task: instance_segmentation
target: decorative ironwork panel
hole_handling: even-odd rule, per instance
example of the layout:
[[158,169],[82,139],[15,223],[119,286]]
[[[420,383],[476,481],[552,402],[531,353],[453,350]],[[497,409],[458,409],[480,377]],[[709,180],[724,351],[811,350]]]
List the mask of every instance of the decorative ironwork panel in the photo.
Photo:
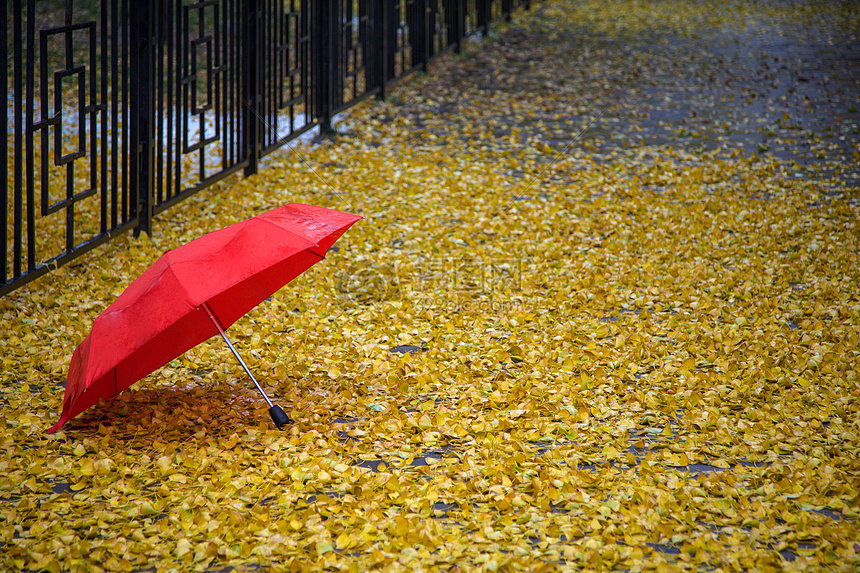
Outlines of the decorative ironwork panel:
[[450,14],[452,11],[450,5],[453,3],[449,0],[428,0],[428,32],[430,36],[429,47],[429,57],[432,58],[443,53],[454,43],[450,38],[451,36],[448,25]]
[[316,124],[310,104],[311,42],[310,9],[308,0],[265,1],[262,8],[261,31],[263,105],[255,111],[260,125],[261,143],[265,151],[273,150]]
[[504,16],[504,9],[502,0],[489,0],[490,4],[490,16],[491,20],[496,20]]
[[335,88],[335,107],[340,108],[372,91],[368,77],[370,68],[374,65],[374,58],[377,51],[370,40],[376,23],[370,11],[371,3],[367,0],[337,0],[339,13],[337,47],[337,68],[339,72],[336,80],[338,84]]
[[478,3],[484,0],[465,0],[464,28],[463,28],[465,36],[471,36],[479,31],[478,14]]
[[119,1],[103,1],[100,6],[77,10],[71,1],[55,1],[49,9],[42,3],[17,1],[5,3],[3,55],[7,70],[7,123],[11,117],[12,129],[4,129],[6,152],[3,169],[12,174],[11,181],[4,179],[3,206],[3,256],[0,265],[0,294],[35,277],[107,240],[113,231],[130,227],[134,220],[120,207],[127,202],[128,188],[117,176],[124,166],[118,141],[122,131],[122,119],[116,108],[110,106],[110,94],[123,98],[123,87],[113,66],[124,59],[110,39],[123,36],[128,26]]
[[[87,141],[87,126],[91,135],[96,136],[96,113],[99,109],[94,100],[96,89],[95,21],[73,24],[66,19],[66,25],[39,30],[39,47],[34,65],[38,62],[38,96],[32,103],[38,110],[38,122],[32,115],[26,118],[27,127],[25,137],[41,143],[40,148],[27,146],[26,153],[29,161],[31,153],[38,166],[41,201],[40,213],[43,218],[65,209],[66,218],[65,249],[70,250],[75,247],[74,204],[96,194],[97,184],[95,164],[99,150],[95,141]],[[37,241],[44,237],[44,233],[37,233]],[[91,99],[87,103],[88,90]]]
[[395,0],[388,15],[389,36],[394,40],[391,44],[392,48],[387,55],[387,79],[392,80],[398,79],[418,68],[424,62],[414,62],[413,57],[413,42],[417,34],[417,15],[418,3],[414,0]]
[[242,0],[156,0],[156,11],[150,36],[153,42],[152,75],[155,114],[153,139],[155,170],[154,188],[156,211],[162,210],[178,200],[247,165],[247,147],[243,116],[246,107],[242,90],[243,57],[246,46],[242,23]]

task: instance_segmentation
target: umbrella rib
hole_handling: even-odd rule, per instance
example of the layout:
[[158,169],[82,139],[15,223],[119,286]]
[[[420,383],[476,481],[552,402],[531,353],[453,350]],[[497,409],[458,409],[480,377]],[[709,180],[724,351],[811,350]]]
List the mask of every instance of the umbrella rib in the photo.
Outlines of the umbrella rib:
[[227,336],[223,327],[212,311],[207,302],[203,302],[200,307],[205,311],[207,315],[245,371],[249,376],[267,403],[271,409],[273,404],[240,355],[230,340]]

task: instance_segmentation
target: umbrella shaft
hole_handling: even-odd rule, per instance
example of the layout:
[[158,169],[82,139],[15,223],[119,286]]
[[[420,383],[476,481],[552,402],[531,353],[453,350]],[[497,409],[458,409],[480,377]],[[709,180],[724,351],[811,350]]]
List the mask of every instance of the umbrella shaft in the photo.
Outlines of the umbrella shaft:
[[225,331],[220,322],[214,315],[207,303],[203,302],[202,307],[226,343],[237,359],[240,364],[251,379],[271,409],[273,405],[271,401],[248,367],[245,363],[232,343],[225,333]]

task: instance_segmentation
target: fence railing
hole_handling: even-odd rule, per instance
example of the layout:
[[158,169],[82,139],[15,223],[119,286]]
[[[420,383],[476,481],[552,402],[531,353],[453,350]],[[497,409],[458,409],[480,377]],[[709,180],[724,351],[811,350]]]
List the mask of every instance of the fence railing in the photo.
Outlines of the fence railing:
[[12,0],[4,2],[1,50],[7,72],[3,79],[8,109],[2,121],[6,156],[0,165],[3,255],[0,259],[0,297],[126,231],[151,232],[153,216],[195,192],[237,172],[254,173],[262,157],[314,127],[329,128],[333,115],[373,95],[384,97],[387,87],[450,49],[458,50],[465,36],[486,31],[491,22],[529,4],[529,0]]

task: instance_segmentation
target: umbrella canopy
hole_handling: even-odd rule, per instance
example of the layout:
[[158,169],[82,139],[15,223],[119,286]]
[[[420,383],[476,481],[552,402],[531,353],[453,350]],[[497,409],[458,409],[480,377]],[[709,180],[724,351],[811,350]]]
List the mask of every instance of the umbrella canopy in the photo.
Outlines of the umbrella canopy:
[[208,234],[166,253],[130,285],[94,322],[90,333],[73,353],[67,378],[61,420],[47,431],[54,433],[67,421],[103,399],[111,398],[138,380],[200,343],[216,335],[294,278],[323,258],[330,247],[360,216],[305,204],[287,204],[247,220]]

